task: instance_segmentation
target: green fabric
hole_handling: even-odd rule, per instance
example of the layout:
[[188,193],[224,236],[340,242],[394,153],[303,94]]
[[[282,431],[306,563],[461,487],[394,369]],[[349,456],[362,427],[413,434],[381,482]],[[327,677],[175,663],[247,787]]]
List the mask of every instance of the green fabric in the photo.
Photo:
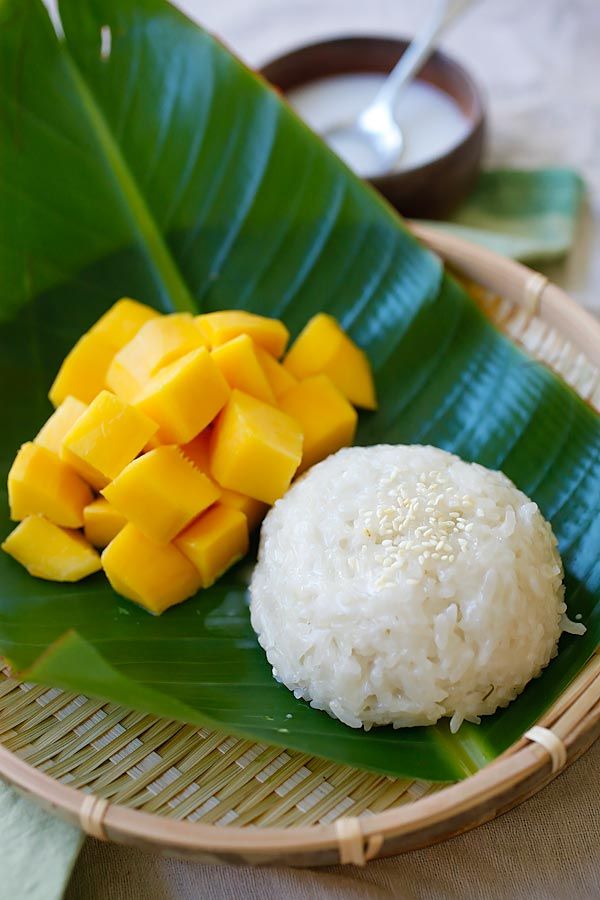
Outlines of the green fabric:
[[[566,254],[573,242],[578,212],[583,195],[583,183],[578,173],[565,169],[545,169],[536,171],[495,170],[482,173],[472,194],[448,223],[429,223],[484,246],[500,254],[527,261],[555,259]],[[53,900],[62,896],[84,837],[76,828],[56,819],[0,782],[0,900]]]
[[495,170],[482,173],[473,192],[448,223],[430,222],[437,228],[482,245],[502,255],[529,262],[557,259],[565,255],[573,244],[578,214],[584,193],[584,185],[580,176],[572,170],[561,168],[549,168],[540,170]]
[[12,789],[0,781],[0,900],[58,900],[62,897],[83,841],[83,835],[77,828],[55,818],[31,801],[19,795]]

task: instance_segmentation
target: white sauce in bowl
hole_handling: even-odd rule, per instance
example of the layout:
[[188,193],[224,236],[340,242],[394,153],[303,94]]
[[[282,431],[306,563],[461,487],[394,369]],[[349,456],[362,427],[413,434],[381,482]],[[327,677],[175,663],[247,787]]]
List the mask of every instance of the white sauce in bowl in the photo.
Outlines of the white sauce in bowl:
[[[403,132],[405,147],[395,171],[411,169],[440,157],[462,141],[468,132],[471,123],[451,96],[427,82],[415,80],[406,87],[399,98],[396,107],[396,117]],[[322,78],[292,90],[287,94],[288,101],[313,130],[320,133],[331,125],[354,119],[371,102],[386,76],[375,73],[357,73]],[[338,154],[359,176],[366,177],[373,168],[372,158],[365,144],[340,134],[330,144]]]

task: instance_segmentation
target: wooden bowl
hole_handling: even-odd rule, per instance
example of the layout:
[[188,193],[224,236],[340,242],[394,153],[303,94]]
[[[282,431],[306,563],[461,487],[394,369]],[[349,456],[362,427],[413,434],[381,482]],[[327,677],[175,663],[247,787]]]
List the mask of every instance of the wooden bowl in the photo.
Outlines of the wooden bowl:
[[[418,218],[445,218],[471,190],[479,172],[484,142],[485,118],[481,96],[472,78],[458,63],[436,50],[418,77],[448,94],[455,100],[470,124],[464,139],[430,162],[370,180],[403,215]],[[408,45],[407,39],[359,36],[338,38],[304,46],[274,59],[263,67],[261,74],[284,94],[290,90],[327,76],[357,73],[389,73]]]
[[[457,785],[443,786],[407,779],[392,779],[357,770],[294,751],[271,747],[127,710],[110,703],[20,683],[0,671],[0,776],[47,808],[79,826],[95,837],[213,863],[311,866],[344,863],[363,865],[369,859],[401,853],[438,842],[498,816],[534,794],[585,751],[600,733],[600,656],[598,652],[531,731],[495,761]],[[541,274],[452,236],[421,225],[414,231],[468,282],[471,291],[501,328],[560,372],[590,404],[600,407],[600,324]]]

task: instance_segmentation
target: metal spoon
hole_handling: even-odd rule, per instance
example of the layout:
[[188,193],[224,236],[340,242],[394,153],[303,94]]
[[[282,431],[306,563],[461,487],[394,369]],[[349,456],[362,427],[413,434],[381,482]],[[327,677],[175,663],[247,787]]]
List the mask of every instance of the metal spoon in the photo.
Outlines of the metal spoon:
[[[366,176],[376,176],[391,172],[397,164],[403,151],[404,143],[403,133],[394,115],[395,105],[401,90],[414,78],[433,51],[435,43],[443,31],[472,4],[474,0],[438,0],[434,13],[408,47],[369,105],[353,120],[333,125],[323,131],[322,135],[327,142],[347,163],[351,164],[354,156],[359,154],[362,159],[368,159]],[[357,153],[351,154],[352,144]]]

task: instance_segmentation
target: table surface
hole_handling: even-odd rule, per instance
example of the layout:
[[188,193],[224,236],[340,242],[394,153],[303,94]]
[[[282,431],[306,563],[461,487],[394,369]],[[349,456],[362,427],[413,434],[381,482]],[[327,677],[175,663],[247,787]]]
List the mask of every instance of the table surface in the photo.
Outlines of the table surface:
[[[136,850],[88,841],[76,866],[66,900],[180,900],[247,897],[332,900],[340,898],[406,898],[412,900],[448,900],[452,898],[485,900],[598,898],[600,894],[600,745],[596,747],[534,799],[487,825],[442,845],[369,865],[365,870],[335,868],[316,870],[215,868],[151,856]],[[442,45],[467,65],[485,89],[491,119],[487,164],[512,166],[571,165],[583,174],[589,190],[576,248],[566,263],[553,267],[550,276],[595,313],[600,311],[600,4],[597,0],[482,0]],[[433,0],[225,0],[179,0],[179,5],[226,41],[232,49],[253,65],[307,41],[340,34],[365,33],[409,35],[432,7]]]

